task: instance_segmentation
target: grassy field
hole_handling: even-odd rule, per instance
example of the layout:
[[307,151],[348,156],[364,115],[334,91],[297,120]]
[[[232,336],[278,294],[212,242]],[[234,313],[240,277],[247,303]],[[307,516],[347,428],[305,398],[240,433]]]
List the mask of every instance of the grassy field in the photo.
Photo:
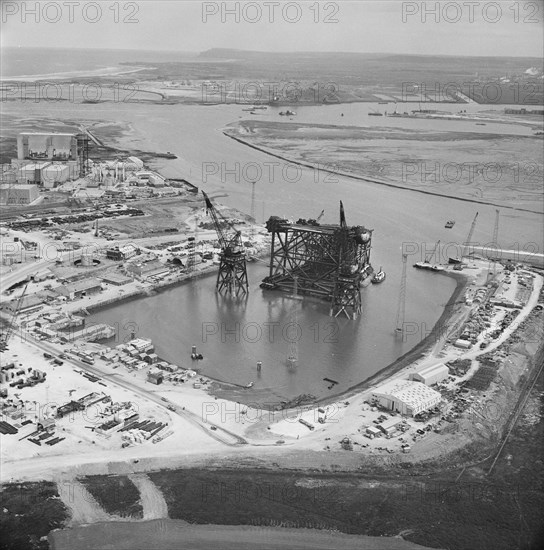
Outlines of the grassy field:
[[140,492],[131,480],[126,476],[91,476],[80,479],[86,488],[107,513],[118,515],[122,517],[131,517],[139,519],[143,518],[143,509],[140,503]]
[[51,482],[7,484],[1,488],[0,497],[1,501],[0,520],[0,550],[44,550],[48,548],[47,534],[52,530],[62,527],[67,517],[67,509],[59,498],[55,484]]
[[[522,531],[517,505],[532,506],[536,495],[520,487],[485,481],[461,483],[455,483],[453,476],[380,479],[347,475],[314,474],[240,470],[207,471],[199,470],[179,470],[153,473],[149,476],[163,491],[168,505],[170,517],[196,523],[215,523],[239,525],[282,525],[286,527],[308,527],[337,530],[351,534],[364,534],[374,536],[395,536],[402,532],[405,539],[428,547],[464,550],[483,549],[504,550],[516,548]],[[538,527],[533,517],[528,525],[522,528],[534,532]]]

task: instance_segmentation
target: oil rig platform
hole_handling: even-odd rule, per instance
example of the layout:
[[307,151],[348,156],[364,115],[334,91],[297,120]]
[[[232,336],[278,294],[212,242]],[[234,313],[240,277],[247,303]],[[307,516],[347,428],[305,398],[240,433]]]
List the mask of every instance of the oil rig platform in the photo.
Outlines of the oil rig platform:
[[275,216],[270,217],[266,224],[268,232],[272,234],[269,274],[260,285],[262,289],[277,290],[292,293],[296,285],[298,294],[314,296],[330,302],[330,315],[336,317],[342,313],[351,319],[356,319],[362,312],[360,288],[363,281],[372,275],[373,271],[370,261],[371,244],[373,231],[362,226],[347,226],[343,205],[340,201],[340,225],[321,225],[315,220],[307,220],[299,219],[296,224]]

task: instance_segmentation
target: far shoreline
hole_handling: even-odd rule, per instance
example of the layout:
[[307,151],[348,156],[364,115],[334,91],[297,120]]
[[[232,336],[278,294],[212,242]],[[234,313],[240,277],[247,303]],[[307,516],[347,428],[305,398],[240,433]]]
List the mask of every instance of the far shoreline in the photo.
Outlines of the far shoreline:
[[[223,130],[223,135],[248,147],[265,154],[274,157],[292,164],[301,166],[315,170],[317,169],[323,172],[373,184],[398,189],[405,191],[435,196],[447,199],[507,209],[534,214],[540,215],[544,212],[504,204],[486,201],[480,201],[472,198],[455,196],[412,187],[408,187],[395,183],[388,182],[367,176],[343,171],[331,170],[324,166],[320,166],[301,160],[295,160],[257,145],[251,143],[238,136],[232,134],[227,130]],[[235,129],[238,122],[234,122],[229,125],[230,128]]]

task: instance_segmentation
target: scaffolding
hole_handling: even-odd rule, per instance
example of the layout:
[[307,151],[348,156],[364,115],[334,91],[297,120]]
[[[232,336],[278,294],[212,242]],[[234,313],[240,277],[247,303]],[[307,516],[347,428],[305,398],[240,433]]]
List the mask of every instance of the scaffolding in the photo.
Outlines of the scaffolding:
[[77,134],[76,138],[77,140],[77,153],[80,165],[80,172],[79,176],[82,177],[86,176],[89,170],[89,144],[90,138],[85,134]]
[[268,232],[272,234],[269,274],[262,282],[261,288],[292,293],[296,287],[299,294],[315,296],[330,302],[330,316],[337,316],[343,313],[349,318],[355,319],[362,311],[360,288],[362,281],[372,274],[370,258],[372,231],[361,226],[352,226],[348,227],[343,216],[343,207],[341,206],[341,225],[321,225],[314,221],[300,220],[295,224],[275,216],[271,217],[266,224]]

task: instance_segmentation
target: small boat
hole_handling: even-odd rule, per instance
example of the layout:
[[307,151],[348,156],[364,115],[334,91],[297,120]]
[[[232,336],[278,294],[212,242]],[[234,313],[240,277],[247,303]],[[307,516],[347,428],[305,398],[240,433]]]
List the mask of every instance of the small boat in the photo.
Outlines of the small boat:
[[444,267],[436,264],[432,264],[428,262],[424,261],[426,262],[418,262],[413,266],[416,268],[420,269],[424,269],[432,271],[444,271],[445,269]]
[[373,275],[372,280],[372,284],[376,284],[380,283],[384,281],[386,277],[386,273],[383,270],[381,266],[379,271]]
[[487,124],[479,122],[477,123],[475,124],[477,125],[484,126]]
[[248,389],[252,387],[253,387],[254,383],[252,382],[251,382],[245,385],[246,390],[247,389]]
[[431,263],[432,259],[439,250],[440,240],[438,240],[431,254],[426,255],[424,262],[417,262],[413,267],[420,269],[424,269],[437,272],[438,271],[443,271],[446,269],[442,266],[437,264]]
[[383,116],[383,113],[376,111],[372,111],[368,113],[368,116]]
[[455,224],[455,220],[450,220],[446,222],[445,227],[445,228],[452,229]]

